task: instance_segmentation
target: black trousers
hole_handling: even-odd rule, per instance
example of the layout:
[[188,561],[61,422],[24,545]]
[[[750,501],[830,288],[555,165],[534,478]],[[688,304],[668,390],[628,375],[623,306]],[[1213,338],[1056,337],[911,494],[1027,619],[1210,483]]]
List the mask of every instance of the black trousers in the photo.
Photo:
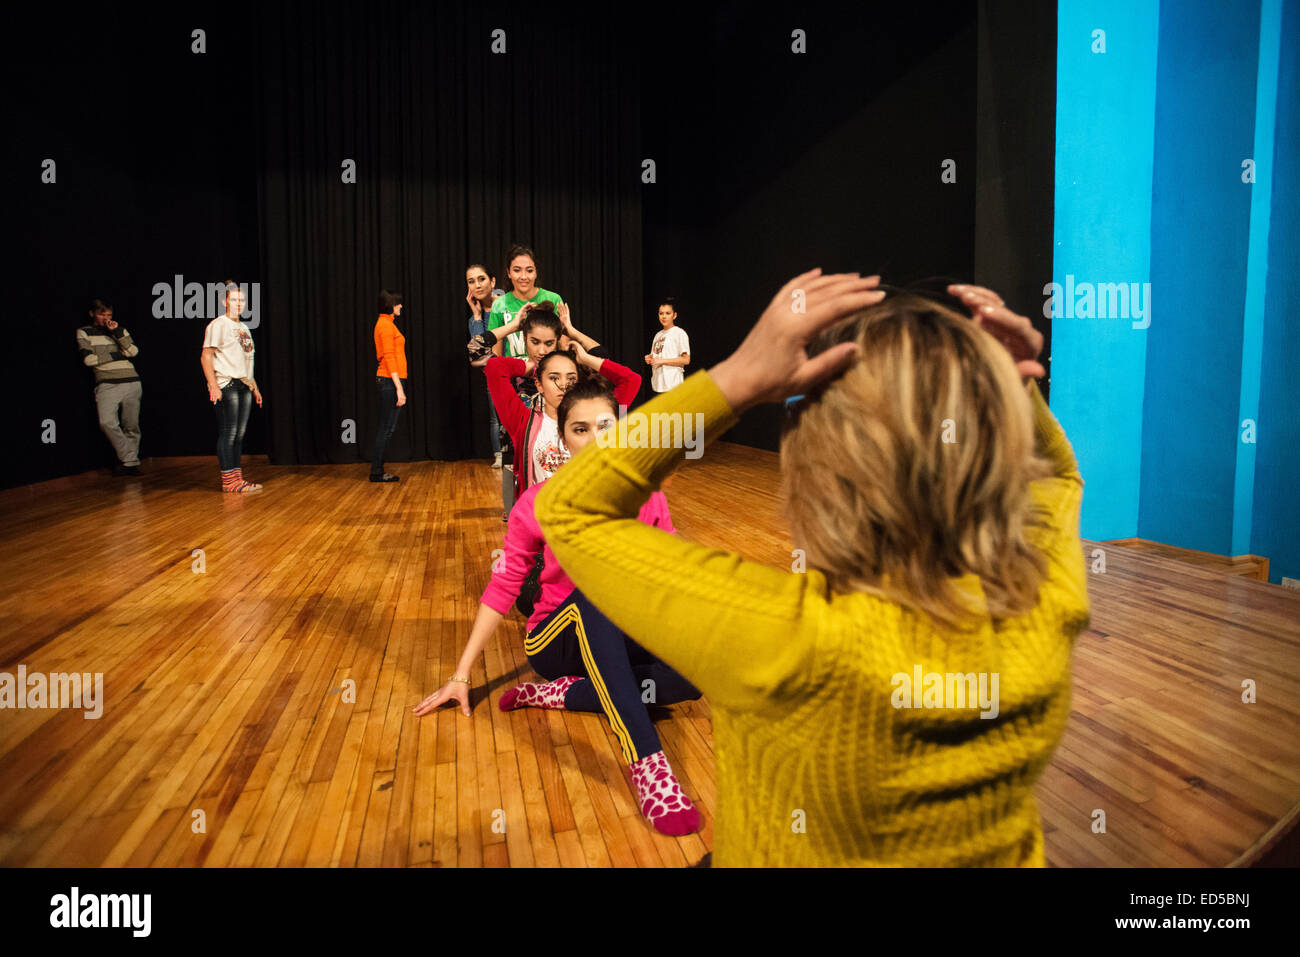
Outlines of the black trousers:
[[525,650],[533,669],[549,680],[574,674],[589,679],[575,684],[566,692],[565,707],[569,710],[605,713],[620,743],[625,761],[629,764],[663,749],[647,710],[647,704],[669,704],[698,699],[702,694],[687,680],[632,640],[575,588],[550,615],[525,637]]
[[[401,408],[397,404],[397,388],[391,377],[376,377],[376,383],[379,396],[379,422],[371,462],[371,475],[378,478],[384,474],[384,457],[387,445],[394,432]],[[407,379],[401,379],[404,393],[407,387]]]

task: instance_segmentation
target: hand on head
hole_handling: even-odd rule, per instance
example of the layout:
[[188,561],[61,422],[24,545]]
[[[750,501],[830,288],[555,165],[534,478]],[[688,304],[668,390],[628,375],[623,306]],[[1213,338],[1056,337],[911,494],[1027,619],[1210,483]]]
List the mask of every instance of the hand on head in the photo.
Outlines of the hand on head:
[[970,311],[976,324],[995,338],[1006,348],[1022,377],[1026,380],[1046,376],[1046,370],[1037,360],[1042,348],[1043,337],[1028,318],[1011,311],[997,294],[986,288],[973,285],[955,284],[947,287],[949,293],[960,299]]
[[737,414],[752,405],[810,391],[816,385],[839,374],[855,359],[857,343],[842,343],[810,359],[805,349],[815,334],[839,320],[881,301],[886,294],[878,288],[880,276],[861,277],[856,273],[823,275],[820,267],[796,277],[783,285],[743,342],[732,355],[709,372]]

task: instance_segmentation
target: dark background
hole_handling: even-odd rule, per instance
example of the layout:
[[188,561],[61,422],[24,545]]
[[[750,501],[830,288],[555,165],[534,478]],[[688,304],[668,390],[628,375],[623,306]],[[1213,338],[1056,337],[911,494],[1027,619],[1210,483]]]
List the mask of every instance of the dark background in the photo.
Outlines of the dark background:
[[[361,461],[374,431],[374,295],[385,286],[403,291],[411,401],[390,447],[390,460],[488,456],[482,377],[465,362],[464,266],[485,259],[505,288],[501,259],[515,239],[537,249],[540,284],[570,300],[577,325],[643,374],[658,300],[673,294],[692,344],[692,371],[724,359],[785,279],[811,266],[879,272],[894,284],[941,276],[990,284],[1037,322],[1051,259],[1055,78],[1055,5],[1018,2],[805,6],[770,14],[747,4],[656,5],[652,10],[511,5],[245,3],[103,9],[92,16],[51,6],[28,14],[27,37],[7,66],[11,74],[10,224],[16,234],[21,361],[11,365],[19,445],[4,472],[7,486],[108,466],[112,454],[94,419],[90,372],[81,365],[72,338],[91,296],[108,299],[141,348],[143,456],[214,455],[215,425],[198,362],[205,319],[153,319],[154,282],[238,280],[262,284],[256,373],[267,407],[253,412],[244,449],[286,464]],[[777,411],[756,409],[727,438],[774,449]],[[43,158],[58,161],[57,184],[39,183]],[[207,30],[207,53],[190,53],[192,29]],[[489,52],[494,28],[506,29],[507,54]],[[357,184],[340,182],[342,159],[357,161]],[[791,53],[792,29],[806,30],[807,54]],[[57,421],[57,443],[39,441],[43,419]],[[342,421],[356,420],[357,444],[341,443]],[[957,183],[941,183],[941,163],[956,160]],[[656,183],[640,180],[645,158],[655,160]]]

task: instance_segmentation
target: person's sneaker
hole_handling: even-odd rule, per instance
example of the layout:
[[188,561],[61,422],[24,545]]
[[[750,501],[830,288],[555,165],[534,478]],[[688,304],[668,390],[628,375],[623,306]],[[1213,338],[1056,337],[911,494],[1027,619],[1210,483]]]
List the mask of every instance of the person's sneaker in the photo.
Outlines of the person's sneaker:
[[399,481],[399,477],[388,473],[383,473],[381,476],[371,475],[369,479],[372,482],[395,482]]
[[502,453],[498,451],[495,453],[492,465],[492,469],[500,469],[502,466]]
[[139,476],[141,473],[138,465],[133,465],[129,466],[124,466],[122,470],[123,474],[133,476]]

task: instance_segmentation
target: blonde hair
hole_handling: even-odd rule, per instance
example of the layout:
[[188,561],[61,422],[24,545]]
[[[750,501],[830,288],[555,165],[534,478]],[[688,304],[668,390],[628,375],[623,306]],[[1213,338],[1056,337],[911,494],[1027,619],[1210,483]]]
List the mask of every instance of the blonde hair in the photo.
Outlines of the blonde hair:
[[921,295],[901,292],[837,324],[810,344],[810,355],[839,342],[858,341],[861,356],[838,380],[801,402],[781,442],[784,507],[797,544],[805,550],[808,563],[824,573],[833,592],[869,592],[921,612],[942,625],[960,629],[983,611],[957,579],[970,573],[979,576],[992,618],[1006,618],[1034,607],[1046,562],[1027,537],[1028,529],[1041,520],[1033,512],[1029,481],[1050,474],[1049,465],[1036,454],[1030,401],[1007,350],[966,316]]

